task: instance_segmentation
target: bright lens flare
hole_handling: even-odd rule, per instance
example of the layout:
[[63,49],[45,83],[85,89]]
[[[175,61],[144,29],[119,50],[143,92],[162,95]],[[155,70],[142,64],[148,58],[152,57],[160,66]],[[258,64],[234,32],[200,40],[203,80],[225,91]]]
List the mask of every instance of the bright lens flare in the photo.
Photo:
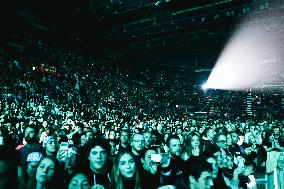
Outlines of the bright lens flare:
[[283,64],[283,35],[281,36],[279,32],[281,31],[279,28],[284,19],[279,17],[277,18],[268,18],[260,20],[254,19],[247,19],[244,24],[240,25],[238,29],[230,40],[219,58],[206,83],[206,88],[234,90],[241,90],[253,87],[275,85],[280,85],[284,83],[283,74],[284,69]]
[[201,87],[203,91],[206,91],[208,89],[206,83],[204,85],[203,83]]

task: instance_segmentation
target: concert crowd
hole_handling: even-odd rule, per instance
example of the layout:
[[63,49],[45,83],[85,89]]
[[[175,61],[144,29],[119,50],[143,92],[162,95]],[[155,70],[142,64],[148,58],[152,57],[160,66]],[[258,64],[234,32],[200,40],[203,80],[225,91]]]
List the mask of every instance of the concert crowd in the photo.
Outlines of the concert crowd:
[[[195,86],[195,82],[200,76],[194,72],[188,73],[186,69],[159,68],[131,69],[98,61],[93,57],[84,56],[77,52],[60,50],[37,41],[33,46],[37,51],[25,52],[15,57],[2,50],[1,54],[0,139],[0,189],[14,188],[25,189],[75,189],[79,188],[90,189],[163,189],[167,188],[186,189],[269,188],[284,189],[284,124],[281,92],[277,95],[268,95],[266,91],[255,93],[251,91],[224,91],[214,90],[205,92]],[[248,115],[246,102],[248,94],[252,96],[252,115]],[[265,182],[260,181],[265,178]]]

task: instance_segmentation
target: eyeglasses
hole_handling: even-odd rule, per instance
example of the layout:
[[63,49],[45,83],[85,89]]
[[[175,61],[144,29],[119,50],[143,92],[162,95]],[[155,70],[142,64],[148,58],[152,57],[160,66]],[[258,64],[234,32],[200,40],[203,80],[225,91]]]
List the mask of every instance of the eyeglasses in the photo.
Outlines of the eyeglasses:
[[144,140],[134,140],[132,141],[138,143],[141,142],[139,143],[144,143]]

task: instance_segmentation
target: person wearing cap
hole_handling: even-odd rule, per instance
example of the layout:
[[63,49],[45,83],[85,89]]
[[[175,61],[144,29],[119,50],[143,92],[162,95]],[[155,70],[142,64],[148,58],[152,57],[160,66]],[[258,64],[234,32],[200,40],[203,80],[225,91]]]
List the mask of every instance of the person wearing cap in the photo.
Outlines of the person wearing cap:
[[70,182],[71,178],[77,173],[78,173],[79,157],[78,150],[77,148],[73,146],[74,147],[69,147],[68,150],[66,157],[66,159],[64,163],[65,177],[64,181],[66,185]]
[[42,145],[45,151],[45,154],[48,156],[56,156],[57,150],[57,146],[55,137],[51,136],[46,136],[48,137],[45,137],[42,143]]
[[40,152],[31,152],[27,157],[27,161],[26,159],[27,165],[27,166],[25,170],[23,170],[22,176],[19,181],[19,189],[28,189],[34,186],[36,181],[35,179],[36,171],[38,165],[40,161],[43,157],[43,154]]

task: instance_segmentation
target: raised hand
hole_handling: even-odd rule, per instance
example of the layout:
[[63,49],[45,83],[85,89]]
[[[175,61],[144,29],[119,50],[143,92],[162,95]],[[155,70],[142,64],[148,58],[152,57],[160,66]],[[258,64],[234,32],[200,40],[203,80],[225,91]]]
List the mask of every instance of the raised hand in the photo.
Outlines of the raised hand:
[[194,147],[192,150],[192,155],[195,156],[199,156],[200,152],[200,149],[198,147]]

